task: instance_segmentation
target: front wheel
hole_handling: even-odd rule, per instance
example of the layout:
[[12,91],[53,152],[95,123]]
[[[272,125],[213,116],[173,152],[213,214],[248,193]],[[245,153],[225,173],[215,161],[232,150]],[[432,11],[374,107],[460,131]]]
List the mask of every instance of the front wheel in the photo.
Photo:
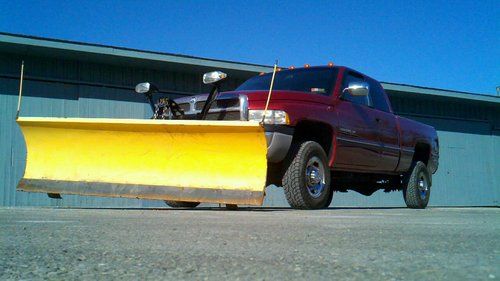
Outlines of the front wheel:
[[179,201],[175,201],[165,200],[165,202],[169,207],[176,208],[193,208],[197,207],[200,203],[201,202],[193,202]]
[[426,166],[423,162],[419,161],[413,164],[412,167],[404,179],[403,194],[405,202],[408,208],[420,209],[424,209],[428,204],[430,196],[431,186],[431,177],[429,172]]
[[296,145],[293,154],[283,178],[282,183],[285,193],[286,198],[291,207],[297,209],[317,209],[326,208],[330,205],[332,198],[332,192],[330,184],[330,171],[328,165],[326,153],[320,145],[313,141],[306,141]]

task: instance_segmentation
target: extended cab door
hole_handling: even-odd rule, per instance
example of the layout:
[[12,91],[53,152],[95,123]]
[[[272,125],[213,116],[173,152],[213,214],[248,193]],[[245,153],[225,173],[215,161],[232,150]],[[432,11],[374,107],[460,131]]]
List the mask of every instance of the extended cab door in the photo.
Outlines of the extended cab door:
[[377,170],[385,172],[388,171],[394,171],[397,167],[400,155],[399,135],[397,122],[391,108],[385,92],[380,83],[375,80],[368,77],[365,78],[369,85],[369,92],[374,110],[373,112],[375,119],[379,136],[380,146],[380,158]]
[[[339,123],[336,137],[337,141],[337,145],[334,168],[344,170],[377,170],[377,165],[379,161],[380,152],[380,148],[376,122],[374,113],[374,109],[370,107],[372,103],[370,96],[352,96],[347,91],[343,91],[341,98],[335,109]],[[341,91],[347,88],[350,82],[365,82],[364,76],[354,71],[347,70],[342,81]]]

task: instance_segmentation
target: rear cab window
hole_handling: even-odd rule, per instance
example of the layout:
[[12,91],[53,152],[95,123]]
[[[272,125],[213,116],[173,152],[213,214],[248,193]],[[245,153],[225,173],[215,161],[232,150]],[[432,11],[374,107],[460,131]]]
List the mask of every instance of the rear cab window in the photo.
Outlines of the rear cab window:
[[370,94],[373,105],[373,107],[379,110],[386,112],[391,112],[386,96],[385,92],[380,83],[373,79],[367,77],[367,81],[369,85],[369,94]]

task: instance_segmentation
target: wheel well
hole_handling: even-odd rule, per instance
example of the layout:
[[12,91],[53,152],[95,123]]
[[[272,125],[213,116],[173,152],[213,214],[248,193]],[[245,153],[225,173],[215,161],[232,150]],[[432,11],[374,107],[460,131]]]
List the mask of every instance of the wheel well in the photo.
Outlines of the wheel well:
[[430,155],[430,145],[429,145],[425,143],[417,143],[415,147],[415,149],[413,157],[413,162],[418,161],[422,161],[423,163],[427,165]]
[[333,131],[330,125],[321,122],[309,121],[301,121],[296,125],[293,137],[293,141],[296,142],[308,141],[309,140],[314,141],[320,144],[324,150],[327,155],[329,155],[331,147],[332,141]]

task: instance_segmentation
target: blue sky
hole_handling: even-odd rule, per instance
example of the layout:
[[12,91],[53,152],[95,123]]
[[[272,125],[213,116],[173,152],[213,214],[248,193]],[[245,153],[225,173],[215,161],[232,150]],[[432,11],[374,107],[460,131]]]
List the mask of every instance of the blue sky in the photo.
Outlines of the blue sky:
[[0,0],[0,31],[149,50],[268,65],[278,58],[282,66],[310,64],[323,65],[332,60],[335,64],[350,66],[381,81],[400,83],[494,95],[500,82],[500,1],[292,1],[91,1],[26,1]]

